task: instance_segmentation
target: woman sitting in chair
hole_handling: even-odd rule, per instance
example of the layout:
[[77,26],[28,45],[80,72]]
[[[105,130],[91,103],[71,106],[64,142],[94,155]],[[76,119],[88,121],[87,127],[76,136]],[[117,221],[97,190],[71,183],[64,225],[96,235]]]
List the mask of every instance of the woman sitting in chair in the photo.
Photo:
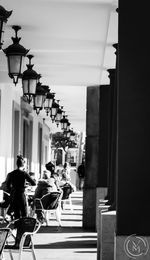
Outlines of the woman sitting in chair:
[[[37,211],[37,201],[39,204],[39,200],[36,199],[41,199],[41,202],[43,205],[44,210],[46,210],[47,206],[49,206],[55,203],[59,203],[61,199],[61,195],[62,191],[61,190],[57,184],[57,182],[55,178],[55,169],[54,165],[50,162],[49,163],[45,165],[47,171],[44,171],[43,178],[43,179],[38,182],[34,197],[35,212],[37,215],[37,217],[42,223],[45,218],[43,215],[42,209],[40,208],[39,207]],[[58,197],[58,201],[57,199]]]
[[54,171],[55,173],[54,169],[56,168],[54,166],[51,162],[45,165],[47,171],[44,171],[43,173],[43,177],[42,179],[38,181],[36,190],[35,191],[34,198],[40,198],[44,195],[48,193],[56,191],[60,191],[60,189],[54,176]]

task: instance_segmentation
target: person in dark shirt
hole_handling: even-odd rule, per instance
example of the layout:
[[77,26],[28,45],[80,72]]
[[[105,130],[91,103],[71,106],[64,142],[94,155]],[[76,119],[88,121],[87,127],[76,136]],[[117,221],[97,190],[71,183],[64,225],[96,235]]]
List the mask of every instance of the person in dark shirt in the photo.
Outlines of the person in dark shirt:
[[27,216],[27,204],[26,197],[25,193],[26,181],[30,183],[32,186],[36,185],[35,181],[34,181],[26,171],[24,171],[25,162],[23,157],[20,155],[17,156],[16,166],[17,164],[17,169],[7,174],[6,182],[7,190],[11,191],[10,192],[10,207],[12,211],[13,209],[14,214],[14,218],[16,219]]
[[85,168],[84,161],[82,161],[82,162],[78,167],[77,171],[79,178],[79,190],[83,190],[84,182],[85,172]]

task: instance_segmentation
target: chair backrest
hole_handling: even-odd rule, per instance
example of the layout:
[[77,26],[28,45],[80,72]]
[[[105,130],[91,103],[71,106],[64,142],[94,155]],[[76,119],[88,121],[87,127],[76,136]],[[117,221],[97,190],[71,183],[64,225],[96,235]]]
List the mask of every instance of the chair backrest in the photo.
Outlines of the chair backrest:
[[62,200],[68,199],[70,194],[73,192],[73,189],[69,183],[67,183],[62,187],[63,193]]
[[50,193],[49,193],[43,196],[41,199],[42,204],[44,209],[50,210],[51,209],[56,209],[58,206],[59,200],[61,193],[59,192],[52,192]]
[[[35,218],[29,217],[23,217],[15,221],[14,226],[17,230],[15,242],[15,246],[19,246],[22,235],[26,232],[34,232],[35,229],[37,224],[37,220]],[[29,247],[31,239],[30,240],[30,236],[27,236],[25,240],[24,245],[25,247]]]
[[9,228],[0,228],[0,257],[3,251],[3,249],[5,245],[8,234],[10,230]]

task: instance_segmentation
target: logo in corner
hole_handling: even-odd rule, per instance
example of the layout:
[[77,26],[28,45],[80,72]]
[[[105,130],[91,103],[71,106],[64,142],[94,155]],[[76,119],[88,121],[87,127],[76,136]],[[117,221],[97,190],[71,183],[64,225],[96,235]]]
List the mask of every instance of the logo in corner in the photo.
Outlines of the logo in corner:
[[124,250],[127,256],[131,258],[136,259],[141,256],[145,256],[148,252],[149,248],[149,245],[147,239],[139,236],[136,236],[136,234],[133,234],[129,236],[125,239],[124,246]]

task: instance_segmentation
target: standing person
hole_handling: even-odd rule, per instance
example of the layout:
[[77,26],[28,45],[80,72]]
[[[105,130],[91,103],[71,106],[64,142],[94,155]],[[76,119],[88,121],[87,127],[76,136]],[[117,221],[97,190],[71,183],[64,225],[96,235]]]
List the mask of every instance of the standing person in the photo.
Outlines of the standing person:
[[6,185],[8,190],[10,190],[10,206],[14,213],[14,218],[16,219],[27,216],[27,203],[26,199],[25,190],[26,181],[30,183],[32,186],[36,185],[35,181],[31,178],[29,174],[24,170],[25,166],[25,161],[23,157],[24,156],[19,155],[18,154],[16,163],[17,167],[18,168],[8,174],[6,180]]
[[78,167],[77,171],[79,178],[79,190],[82,190],[84,185],[85,170],[84,160],[83,162],[82,160],[82,162]]

